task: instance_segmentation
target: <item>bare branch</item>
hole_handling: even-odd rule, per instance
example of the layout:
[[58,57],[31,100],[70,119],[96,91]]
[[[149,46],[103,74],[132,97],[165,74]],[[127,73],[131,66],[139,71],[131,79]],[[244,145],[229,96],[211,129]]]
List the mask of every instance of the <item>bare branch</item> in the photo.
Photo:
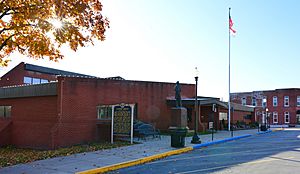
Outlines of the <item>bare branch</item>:
[[11,9],[6,9],[0,16],[0,18],[1,20],[4,16],[12,14],[7,12],[11,11],[9,10]]

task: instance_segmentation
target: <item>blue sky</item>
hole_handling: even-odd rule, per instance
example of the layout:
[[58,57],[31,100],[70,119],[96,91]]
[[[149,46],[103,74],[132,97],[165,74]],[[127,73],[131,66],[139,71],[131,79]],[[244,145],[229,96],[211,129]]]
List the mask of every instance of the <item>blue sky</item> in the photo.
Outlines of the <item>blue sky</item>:
[[300,82],[297,77],[300,73],[298,72],[300,61],[300,1],[294,0],[271,0],[265,1],[257,0],[154,0],[103,0],[104,12],[111,22],[111,27],[107,33],[107,39],[103,42],[98,42],[93,46],[80,49],[75,53],[65,49],[66,58],[58,63],[49,62],[47,59],[41,60],[28,59],[16,54],[11,55],[12,62],[9,67],[0,69],[2,74],[10,69],[21,61],[56,68],[104,77],[113,76],[121,76],[129,80],[160,81],[171,82],[194,83],[194,70],[197,66],[199,70],[199,95],[219,97],[226,100],[228,95],[228,8],[231,7],[231,14],[237,34],[235,37],[231,37],[231,92],[237,92],[259,90],[270,90],[280,88],[295,88],[300,87]]

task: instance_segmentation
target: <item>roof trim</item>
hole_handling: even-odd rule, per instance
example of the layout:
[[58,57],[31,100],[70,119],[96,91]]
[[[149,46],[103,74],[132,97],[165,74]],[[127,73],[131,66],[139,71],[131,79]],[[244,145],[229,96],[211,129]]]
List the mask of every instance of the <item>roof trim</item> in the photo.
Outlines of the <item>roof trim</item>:
[[24,65],[24,69],[27,70],[37,72],[49,74],[54,75],[64,75],[75,76],[79,76],[94,77],[94,76],[87,75],[73,72],[67,71],[51,68],[41,66],[30,64],[25,63]]

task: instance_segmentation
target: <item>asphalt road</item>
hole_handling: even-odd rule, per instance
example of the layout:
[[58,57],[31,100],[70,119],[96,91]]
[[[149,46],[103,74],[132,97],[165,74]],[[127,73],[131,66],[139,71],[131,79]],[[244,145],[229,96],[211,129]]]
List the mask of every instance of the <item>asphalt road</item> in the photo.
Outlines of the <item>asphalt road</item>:
[[179,174],[202,173],[239,173],[237,174],[245,173],[258,174],[277,173],[283,174],[300,173],[300,129],[296,130],[280,131],[265,134],[252,136],[247,138],[212,146],[202,149],[190,151],[191,152],[169,157],[164,159],[145,164],[143,165],[135,166],[111,172],[112,173],[130,174],[163,173],[175,173]]

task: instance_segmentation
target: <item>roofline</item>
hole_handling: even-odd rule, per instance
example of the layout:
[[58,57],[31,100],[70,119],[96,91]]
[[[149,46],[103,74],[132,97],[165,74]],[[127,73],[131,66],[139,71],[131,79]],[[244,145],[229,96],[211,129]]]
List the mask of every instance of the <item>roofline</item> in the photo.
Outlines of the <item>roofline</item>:
[[277,88],[279,89],[269,90],[259,90],[248,92],[232,92],[229,94],[239,94],[248,93],[263,92],[269,92],[281,90],[300,90],[300,88]]
[[93,76],[87,75],[73,72],[69,71],[62,70],[53,68],[46,67],[32,64],[21,62],[24,63],[24,69],[27,70],[37,72],[48,74],[55,75],[71,75],[84,76],[95,77]]
[[[132,82],[151,83],[155,83],[170,84],[176,84],[176,82],[166,82],[154,81],[150,81],[134,80],[128,80],[116,79],[106,78],[94,77],[78,76],[68,76],[62,75],[57,77],[68,78],[81,78],[90,79],[105,80],[120,81]],[[196,84],[180,83],[182,85],[194,85]]]

